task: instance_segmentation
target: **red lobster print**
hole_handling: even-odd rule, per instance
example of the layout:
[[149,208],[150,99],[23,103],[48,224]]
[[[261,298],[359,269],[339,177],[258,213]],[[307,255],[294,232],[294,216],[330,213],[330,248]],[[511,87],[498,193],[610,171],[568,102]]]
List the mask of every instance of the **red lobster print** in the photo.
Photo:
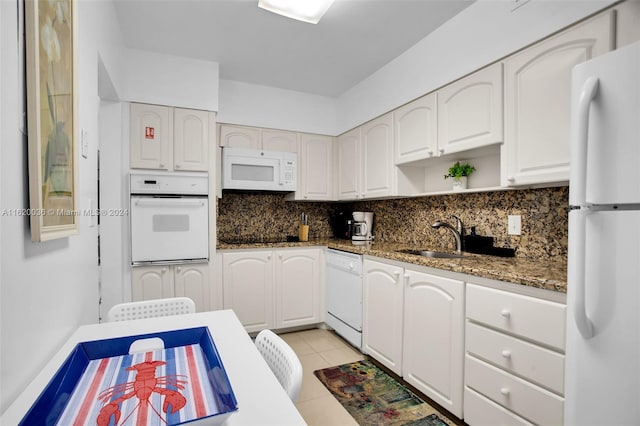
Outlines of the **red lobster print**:
[[[106,404],[102,407],[96,420],[97,426],[107,426],[113,417],[116,426],[121,416],[120,403],[136,396],[140,400],[135,408],[123,419],[123,425],[142,404],[149,406],[160,418],[166,425],[166,421],[153,405],[149,404],[149,398],[154,392],[164,396],[162,411],[167,414],[170,406],[170,413],[175,413],[186,405],[186,398],[178,391],[166,388],[170,386],[182,390],[187,381],[178,379],[178,377],[187,377],[182,375],[176,375],[159,377],[155,376],[156,368],[167,363],[163,361],[146,361],[126,368],[127,371],[136,371],[135,381],[117,384],[103,391],[98,395],[98,399]],[[120,396],[110,401],[110,399],[120,393]]]

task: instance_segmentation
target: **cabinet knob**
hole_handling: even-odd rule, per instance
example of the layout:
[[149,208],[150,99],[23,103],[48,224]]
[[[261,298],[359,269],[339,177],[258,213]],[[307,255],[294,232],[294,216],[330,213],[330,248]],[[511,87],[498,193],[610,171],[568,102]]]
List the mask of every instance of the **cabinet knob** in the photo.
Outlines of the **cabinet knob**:
[[445,148],[439,148],[439,152],[440,154],[444,154],[445,152]]
[[507,319],[510,318],[511,314],[509,310],[507,309],[503,309],[500,313],[501,316]]
[[271,257],[271,255],[267,255],[267,260],[271,260],[272,255]]
[[304,195],[303,199],[304,197],[304,199],[308,199],[308,195]]
[[164,267],[161,269],[161,273],[163,274],[166,273],[167,269],[168,268]]
[[502,350],[501,354],[503,358],[509,359],[510,357],[511,359],[511,351],[507,349],[503,350]]
[[165,164],[164,163],[160,163],[159,166],[161,168],[165,168]]
[[181,273],[182,268],[181,267],[177,267],[176,270],[177,273]]
[[176,164],[175,167],[177,168],[181,168],[181,165],[180,164]]
[[281,254],[278,255],[279,259],[283,259],[283,255]]
[[515,178],[514,176],[509,176],[508,178],[507,176],[507,181],[511,183],[514,183],[516,179]]
[[400,271],[395,271],[393,272],[394,276],[398,277],[400,275]]
[[433,156],[433,150],[428,150],[427,152],[429,156]]
[[509,396],[510,394],[510,390],[508,388],[504,387],[503,387],[500,389],[500,393],[505,396]]

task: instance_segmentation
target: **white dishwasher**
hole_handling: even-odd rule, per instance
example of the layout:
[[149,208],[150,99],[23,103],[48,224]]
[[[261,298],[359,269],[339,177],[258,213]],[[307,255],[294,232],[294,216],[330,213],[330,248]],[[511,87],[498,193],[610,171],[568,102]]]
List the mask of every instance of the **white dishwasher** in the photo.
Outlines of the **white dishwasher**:
[[362,309],[363,289],[362,278],[363,266],[362,255],[355,254],[336,250],[328,249],[326,257],[326,274],[327,304],[328,314],[325,322],[355,347],[362,350]]

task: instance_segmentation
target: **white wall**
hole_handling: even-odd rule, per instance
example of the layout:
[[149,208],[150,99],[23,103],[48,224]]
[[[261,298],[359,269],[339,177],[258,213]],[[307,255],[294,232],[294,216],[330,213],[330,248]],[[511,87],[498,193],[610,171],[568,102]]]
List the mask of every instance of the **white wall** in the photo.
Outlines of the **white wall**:
[[228,80],[220,80],[220,106],[217,121],[223,123],[238,124],[330,135],[334,134],[336,127],[336,100],[328,97]]
[[131,49],[123,49],[121,53],[126,69],[122,77],[122,92],[120,96],[120,100],[214,111],[218,111],[218,82],[219,68],[218,63],[182,57],[173,56]]
[[395,108],[434,90],[443,85],[497,60],[577,21],[615,2],[615,0],[587,1],[581,0],[559,1],[533,0],[511,13],[513,1],[479,0],[460,13],[398,57],[339,97],[338,101],[336,134],[340,134]]
[[[28,217],[4,215],[0,217],[1,240],[0,313],[0,372],[2,391],[0,397],[0,411],[4,411],[68,337],[79,325],[98,322],[98,310],[97,226],[91,227],[91,217],[79,217],[79,235],[42,243],[31,243]],[[0,77],[1,145],[0,143],[1,209],[28,209],[27,139],[22,130],[24,75],[17,37],[18,31],[18,4],[22,4],[22,0],[0,2],[1,17],[0,32],[2,59]],[[89,144],[88,159],[79,158],[79,205],[80,209],[89,207],[89,200],[97,198],[97,149],[99,100],[97,90],[97,68],[98,46],[105,38],[116,37],[119,32],[102,8],[112,8],[108,2],[77,2],[78,8],[79,107],[78,114],[79,125],[87,132]]]

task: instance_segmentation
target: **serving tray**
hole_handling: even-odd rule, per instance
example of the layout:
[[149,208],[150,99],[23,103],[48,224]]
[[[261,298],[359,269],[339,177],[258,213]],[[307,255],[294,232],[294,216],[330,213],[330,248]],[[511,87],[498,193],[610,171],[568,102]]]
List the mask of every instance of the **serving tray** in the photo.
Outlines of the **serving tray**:
[[[211,424],[220,424],[237,409],[237,402],[227,375],[207,327],[192,328],[78,343],[22,420],[20,425],[55,425],[88,424],[101,426],[112,425],[170,425],[206,423]],[[130,354],[130,348],[149,341],[160,341],[160,348]]]

